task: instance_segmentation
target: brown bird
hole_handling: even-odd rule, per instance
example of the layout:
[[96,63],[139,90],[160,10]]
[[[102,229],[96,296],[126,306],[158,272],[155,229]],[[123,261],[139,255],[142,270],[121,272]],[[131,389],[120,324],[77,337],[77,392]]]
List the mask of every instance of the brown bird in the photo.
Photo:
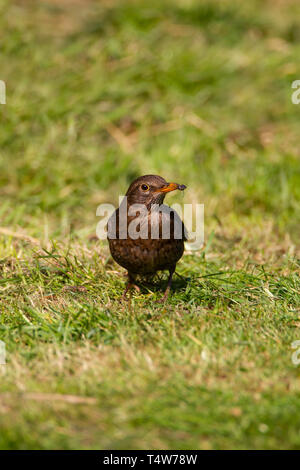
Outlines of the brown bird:
[[169,270],[169,274],[167,288],[161,301],[165,301],[169,293],[176,264],[183,254],[184,250],[184,242],[186,238],[185,227],[178,214],[168,206],[163,204],[164,198],[168,192],[176,190],[184,190],[187,186],[174,183],[167,183],[164,178],[156,175],[147,175],[137,178],[129,187],[125,197],[118,208],[108,221],[108,232],[107,236],[112,257],[120,265],[128,270],[128,283],[122,297],[125,298],[128,289],[135,285],[136,276],[140,274],[147,276],[152,275],[161,270]]

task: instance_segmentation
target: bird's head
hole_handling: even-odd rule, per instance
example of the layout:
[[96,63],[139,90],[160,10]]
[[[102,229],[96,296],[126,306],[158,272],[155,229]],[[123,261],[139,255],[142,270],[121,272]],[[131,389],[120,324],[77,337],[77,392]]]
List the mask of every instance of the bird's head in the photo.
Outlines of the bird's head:
[[157,175],[146,175],[138,178],[132,182],[128,189],[126,194],[128,203],[128,205],[137,204],[143,204],[148,207],[154,204],[162,204],[165,196],[169,192],[176,190],[183,190],[187,187],[184,185],[180,185],[176,183],[169,183],[165,181],[165,179]]

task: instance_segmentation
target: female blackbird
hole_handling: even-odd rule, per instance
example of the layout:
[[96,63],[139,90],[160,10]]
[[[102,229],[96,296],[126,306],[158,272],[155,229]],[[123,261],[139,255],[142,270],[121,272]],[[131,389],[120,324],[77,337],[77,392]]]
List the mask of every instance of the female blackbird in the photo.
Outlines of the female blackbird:
[[130,185],[125,197],[118,208],[108,221],[108,232],[107,236],[112,257],[118,264],[127,269],[128,273],[128,282],[122,298],[126,298],[127,290],[132,287],[138,274],[151,275],[160,270],[169,270],[168,284],[162,302],[167,298],[171,285],[173,275],[178,261],[183,255],[186,237],[184,225],[177,213],[168,206],[162,204],[166,193],[175,190],[184,190],[186,186],[175,183],[167,183],[162,177],[155,175],[146,175],[138,178]]

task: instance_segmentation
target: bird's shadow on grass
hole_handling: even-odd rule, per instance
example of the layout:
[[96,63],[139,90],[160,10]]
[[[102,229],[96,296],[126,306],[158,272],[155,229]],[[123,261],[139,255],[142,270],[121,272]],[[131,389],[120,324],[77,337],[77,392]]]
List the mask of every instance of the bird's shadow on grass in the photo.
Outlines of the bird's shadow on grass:
[[[168,280],[166,275],[157,275],[156,275],[149,279],[142,278],[138,278],[135,283],[139,288],[141,294],[149,294],[149,291],[156,293],[164,293],[167,287]],[[185,291],[187,285],[191,278],[185,278],[175,273],[173,277],[171,289],[171,293],[177,292],[181,292]]]

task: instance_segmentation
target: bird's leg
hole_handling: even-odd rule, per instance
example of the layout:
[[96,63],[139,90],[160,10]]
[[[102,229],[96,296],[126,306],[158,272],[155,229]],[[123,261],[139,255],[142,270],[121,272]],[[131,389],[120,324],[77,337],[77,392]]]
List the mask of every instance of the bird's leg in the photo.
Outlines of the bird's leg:
[[175,271],[176,266],[173,266],[173,267],[169,269],[169,275],[168,280],[167,287],[163,296],[158,302],[160,303],[164,303],[168,297],[170,290],[172,282],[172,278]]
[[135,284],[135,278],[129,271],[128,274],[128,282],[122,296],[122,300],[125,300],[127,296],[126,295],[129,289],[132,289],[130,288],[134,287],[139,291],[140,291],[139,287]]
[[128,282],[124,291],[122,295],[122,300],[126,300],[127,295],[126,297],[126,295],[128,291],[131,287],[131,285],[129,281]]

